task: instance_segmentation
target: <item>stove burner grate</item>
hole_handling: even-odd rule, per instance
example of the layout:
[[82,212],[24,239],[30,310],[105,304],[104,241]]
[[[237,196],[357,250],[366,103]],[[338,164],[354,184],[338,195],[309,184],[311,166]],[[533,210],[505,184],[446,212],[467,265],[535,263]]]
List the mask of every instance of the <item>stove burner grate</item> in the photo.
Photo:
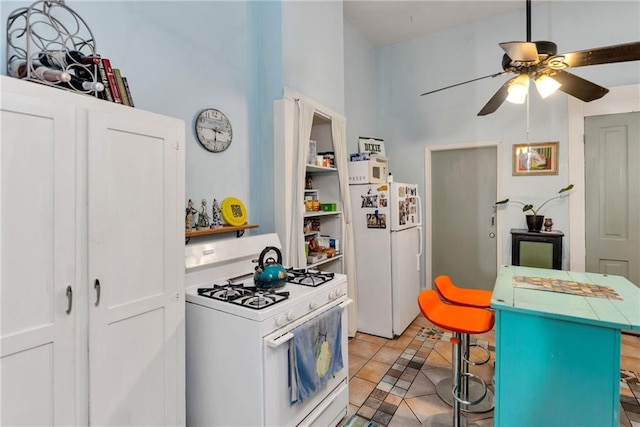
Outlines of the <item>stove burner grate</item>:
[[243,306],[254,309],[262,309],[285,300],[289,297],[289,292],[283,291],[265,290],[261,290],[254,286],[245,286],[242,284],[234,284],[229,283],[225,284],[215,284],[209,288],[197,288],[198,295]]
[[286,281],[292,283],[306,286],[315,287],[325,283],[333,279],[334,277],[334,273],[315,270],[299,269],[289,268],[287,271],[287,277]]
[[258,289],[255,287],[247,287],[242,284],[232,284],[215,284],[210,288],[199,288],[197,291],[199,295],[223,301],[229,301],[239,297],[254,293]]
[[239,297],[229,301],[231,303],[254,309],[262,309],[270,306],[287,299],[289,296],[289,292],[283,291],[257,291],[253,293],[245,296]]

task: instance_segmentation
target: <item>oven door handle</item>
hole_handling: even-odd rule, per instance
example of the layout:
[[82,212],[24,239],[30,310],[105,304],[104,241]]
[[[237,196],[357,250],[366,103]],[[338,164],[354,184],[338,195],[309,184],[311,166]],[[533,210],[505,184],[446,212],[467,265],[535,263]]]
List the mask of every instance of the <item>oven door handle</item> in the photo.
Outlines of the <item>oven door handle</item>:
[[289,332],[285,334],[278,337],[274,339],[267,339],[267,345],[271,348],[276,348],[292,339],[294,337],[293,333]]
[[348,299],[337,305],[340,307],[344,309],[346,307],[352,303],[353,303],[353,301],[352,299]]
[[[287,332],[274,338],[267,338],[266,341],[267,345],[271,348],[276,348],[285,343],[291,340],[294,336],[292,332]],[[347,299],[336,305],[343,309],[352,303],[354,301],[348,298]],[[292,329],[303,323],[307,321],[305,320],[301,322],[295,322],[290,325]]]

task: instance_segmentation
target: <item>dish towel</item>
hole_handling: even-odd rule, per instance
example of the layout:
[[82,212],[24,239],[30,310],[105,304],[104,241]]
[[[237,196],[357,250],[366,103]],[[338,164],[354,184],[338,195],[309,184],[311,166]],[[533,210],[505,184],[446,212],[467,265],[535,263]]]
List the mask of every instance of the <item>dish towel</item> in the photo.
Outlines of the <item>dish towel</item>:
[[293,338],[289,343],[289,373],[291,397],[291,403],[301,402],[310,397],[334,375],[343,368],[343,363],[341,343],[342,325],[342,307],[335,306],[316,318],[304,323],[292,330]]

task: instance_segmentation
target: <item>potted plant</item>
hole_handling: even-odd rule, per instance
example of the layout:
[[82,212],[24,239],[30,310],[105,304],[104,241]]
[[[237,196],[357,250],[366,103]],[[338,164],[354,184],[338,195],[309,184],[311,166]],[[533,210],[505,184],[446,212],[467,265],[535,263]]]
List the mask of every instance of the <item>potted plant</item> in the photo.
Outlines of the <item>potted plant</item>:
[[560,189],[557,195],[546,200],[540,206],[536,207],[530,203],[526,203],[509,199],[509,198],[496,202],[495,205],[505,204],[511,201],[512,202],[517,203],[523,206],[522,211],[525,212],[530,211],[533,213],[526,216],[526,220],[529,231],[534,231],[538,232],[541,230],[544,218],[544,215],[539,215],[539,212],[542,207],[552,200],[562,197],[562,194],[573,189],[574,185],[572,184]]

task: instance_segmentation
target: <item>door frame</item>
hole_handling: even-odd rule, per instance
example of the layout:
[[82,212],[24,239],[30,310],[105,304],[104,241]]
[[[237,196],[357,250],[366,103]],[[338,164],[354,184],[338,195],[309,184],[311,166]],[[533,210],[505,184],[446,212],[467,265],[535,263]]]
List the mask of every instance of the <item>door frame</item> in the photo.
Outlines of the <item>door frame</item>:
[[[424,282],[427,286],[431,282],[430,278],[432,274],[432,245],[433,231],[431,218],[433,217],[432,208],[432,189],[431,170],[432,152],[445,151],[475,148],[492,147],[496,147],[496,165],[497,169],[496,180],[496,194],[502,194],[503,164],[502,141],[496,140],[484,141],[443,145],[425,146],[425,206],[423,220],[423,224],[425,236],[424,254]],[[502,214],[500,209],[496,210],[496,267],[498,270],[502,262],[502,230],[500,225]]]
[[584,145],[584,118],[590,116],[624,113],[640,111],[640,84],[611,88],[609,93],[601,99],[587,103],[572,97],[568,97],[568,126],[569,148],[569,182],[575,185],[578,190],[569,200],[569,270],[584,272],[586,268],[586,244],[585,183],[584,170],[585,166]]

